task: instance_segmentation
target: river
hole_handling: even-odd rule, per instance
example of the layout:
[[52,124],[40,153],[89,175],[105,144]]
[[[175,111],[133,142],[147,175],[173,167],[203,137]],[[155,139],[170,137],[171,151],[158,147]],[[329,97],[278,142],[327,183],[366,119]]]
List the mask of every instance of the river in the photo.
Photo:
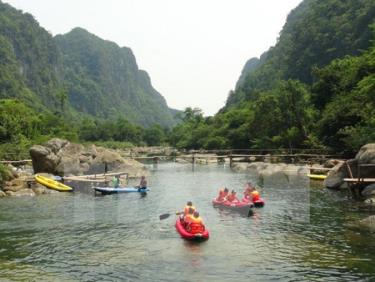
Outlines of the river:
[[[0,200],[0,281],[235,281],[369,281],[375,278],[375,235],[348,229],[348,222],[365,216],[343,194],[325,189],[317,182],[310,182],[306,176],[275,177],[266,179],[256,179],[254,175],[233,172],[225,165],[195,166],[172,163],[163,163],[149,166],[152,174],[147,178],[152,189],[144,198],[139,193],[97,196],[87,187],[70,194],[46,195],[30,198],[6,198]],[[245,181],[251,181],[262,186],[262,196],[266,201],[266,207],[256,210],[253,217],[212,207],[211,201],[216,195],[219,187],[223,186],[242,191]],[[210,240],[199,243],[191,243],[180,238],[174,227],[175,215],[160,221],[158,215],[180,211],[187,200],[191,200],[198,208],[210,232]]]

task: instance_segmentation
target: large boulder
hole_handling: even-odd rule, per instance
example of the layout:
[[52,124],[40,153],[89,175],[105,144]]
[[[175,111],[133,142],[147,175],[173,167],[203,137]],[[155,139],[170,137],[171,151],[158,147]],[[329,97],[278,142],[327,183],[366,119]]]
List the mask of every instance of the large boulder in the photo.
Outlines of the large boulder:
[[371,143],[363,146],[361,148],[357,154],[355,158],[357,160],[362,164],[375,164],[375,143]]
[[344,185],[344,183],[343,179],[348,176],[348,170],[346,165],[344,161],[341,161],[336,164],[328,174],[326,179],[323,181],[324,185],[328,188],[336,189],[339,188]]
[[51,151],[47,146],[35,145],[31,147],[30,151],[30,155],[32,160],[34,172],[52,172],[57,165],[59,161],[59,159],[56,154]]
[[366,229],[371,231],[375,231],[375,215],[372,215],[360,220],[359,220],[356,222],[350,224],[349,226],[362,229]]
[[79,175],[91,173],[103,173],[110,170],[129,172],[129,177],[134,177],[146,174],[145,167],[139,162],[132,160],[126,160],[116,151],[99,147],[92,145],[86,147],[80,144],[72,143],[68,141],[55,138],[42,145],[35,145],[30,149],[30,153],[33,163],[34,173],[44,172],[62,176],[71,175]]
[[[355,158],[347,161],[348,162],[339,161],[328,174],[327,178],[325,179],[324,184],[327,188],[342,188],[346,185],[343,180],[345,178],[355,178],[359,176],[359,175],[363,178],[374,178],[375,176],[375,144],[368,144],[361,147]],[[366,165],[369,164],[374,166],[360,166],[362,165]]]
[[11,191],[6,191],[5,193],[9,196],[35,196],[34,190],[30,189],[25,188],[27,189],[22,189],[18,191],[15,192]]
[[375,184],[371,184],[371,185],[366,186],[361,193],[363,197],[368,198],[375,198]]
[[247,171],[254,174],[258,177],[283,176],[287,177],[290,175],[307,175],[307,168],[304,166],[300,166],[292,164],[287,164],[281,163],[277,164],[262,162],[254,162],[250,163],[233,163],[232,169],[236,171],[241,172]]

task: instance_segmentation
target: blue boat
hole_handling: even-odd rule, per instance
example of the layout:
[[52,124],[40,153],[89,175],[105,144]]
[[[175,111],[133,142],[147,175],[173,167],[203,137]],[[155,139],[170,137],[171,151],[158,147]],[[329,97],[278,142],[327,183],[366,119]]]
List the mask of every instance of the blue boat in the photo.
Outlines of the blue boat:
[[139,192],[140,193],[148,193],[146,192],[150,190],[147,188],[143,188],[125,187],[120,187],[116,188],[112,187],[94,187],[94,190],[100,192],[104,194],[121,193]]

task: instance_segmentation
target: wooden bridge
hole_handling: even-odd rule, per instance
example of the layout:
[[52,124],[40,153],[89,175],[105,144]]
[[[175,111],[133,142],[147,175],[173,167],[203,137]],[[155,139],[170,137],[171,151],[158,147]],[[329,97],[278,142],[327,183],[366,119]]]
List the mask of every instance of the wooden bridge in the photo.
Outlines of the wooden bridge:
[[271,150],[259,149],[261,150],[202,150],[190,151],[187,153],[182,153],[174,155],[140,156],[124,156],[137,160],[151,160],[155,163],[157,163],[161,160],[169,160],[184,159],[194,164],[201,160],[205,160],[207,164],[212,158],[218,162],[229,162],[230,166],[235,162],[271,161],[275,160],[275,162],[298,163],[304,163],[309,164],[318,163],[322,164],[327,160],[333,158],[339,158],[340,156],[329,154],[320,150],[301,150],[299,153],[296,149],[293,151]]
[[347,178],[342,179],[347,183],[349,191],[354,198],[361,198],[361,193],[364,188],[369,185],[375,183],[375,178],[373,177],[363,177],[362,172],[362,168],[374,167],[375,170],[375,164],[361,164],[357,163],[356,168],[356,175],[355,177],[352,169],[350,165],[352,161],[350,161],[350,160],[345,162],[349,176],[351,177]]

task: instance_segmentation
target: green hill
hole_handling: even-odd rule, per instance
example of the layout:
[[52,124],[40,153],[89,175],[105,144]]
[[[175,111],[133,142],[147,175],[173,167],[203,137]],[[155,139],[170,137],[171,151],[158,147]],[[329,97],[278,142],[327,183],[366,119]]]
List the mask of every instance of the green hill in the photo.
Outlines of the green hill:
[[131,50],[125,47],[121,48],[113,42],[103,40],[81,28],[76,28],[64,35],[57,35],[55,39],[63,58],[62,79],[67,90],[69,103],[79,112],[84,112],[96,117],[112,119],[122,116],[131,122],[143,125],[150,125],[159,123],[165,126],[171,126],[175,123],[171,112],[168,108],[165,100],[152,86],[147,72],[138,69],[135,58]]
[[172,131],[171,143],[182,148],[232,149],[249,148],[283,148],[326,149],[337,152],[350,154],[358,150],[360,146],[368,142],[375,142],[374,130],[375,126],[375,77],[375,58],[374,54],[375,42],[375,2],[371,0],[305,0],[290,13],[278,39],[277,44],[262,55],[260,59],[252,58],[247,62],[237,83],[234,91],[230,91],[226,106],[213,117],[204,119],[197,110]]
[[375,5],[373,0],[328,0],[324,1],[318,0],[305,0],[298,7],[291,11],[281,32],[276,45],[268,50],[266,60],[256,70],[246,71],[246,65],[242,76],[237,84],[237,93],[229,98],[227,102],[228,106],[238,103],[244,99],[252,99],[254,94],[261,90],[269,90],[280,80],[296,79],[304,83],[311,84],[313,80],[312,68],[317,67],[323,67],[334,59],[343,57],[347,55],[356,55],[369,48],[373,32],[369,26],[374,23],[375,15]]
[[41,27],[32,15],[15,9],[9,5],[0,2],[0,99],[9,98],[15,98],[25,103],[30,107],[39,111],[64,112],[65,118],[90,116],[96,119],[116,120],[121,117],[133,123],[144,126],[150,126],[154,124],[170,127],[175,124],[174,114],[175,110],[169,109],[164,98],[152,87],[150,79],[146,72],[138,69],[135,58],[131,50],[125,47],[121,48],[112,42],[106,41],[80,28],[76,28],[67,34],[54,37]]

